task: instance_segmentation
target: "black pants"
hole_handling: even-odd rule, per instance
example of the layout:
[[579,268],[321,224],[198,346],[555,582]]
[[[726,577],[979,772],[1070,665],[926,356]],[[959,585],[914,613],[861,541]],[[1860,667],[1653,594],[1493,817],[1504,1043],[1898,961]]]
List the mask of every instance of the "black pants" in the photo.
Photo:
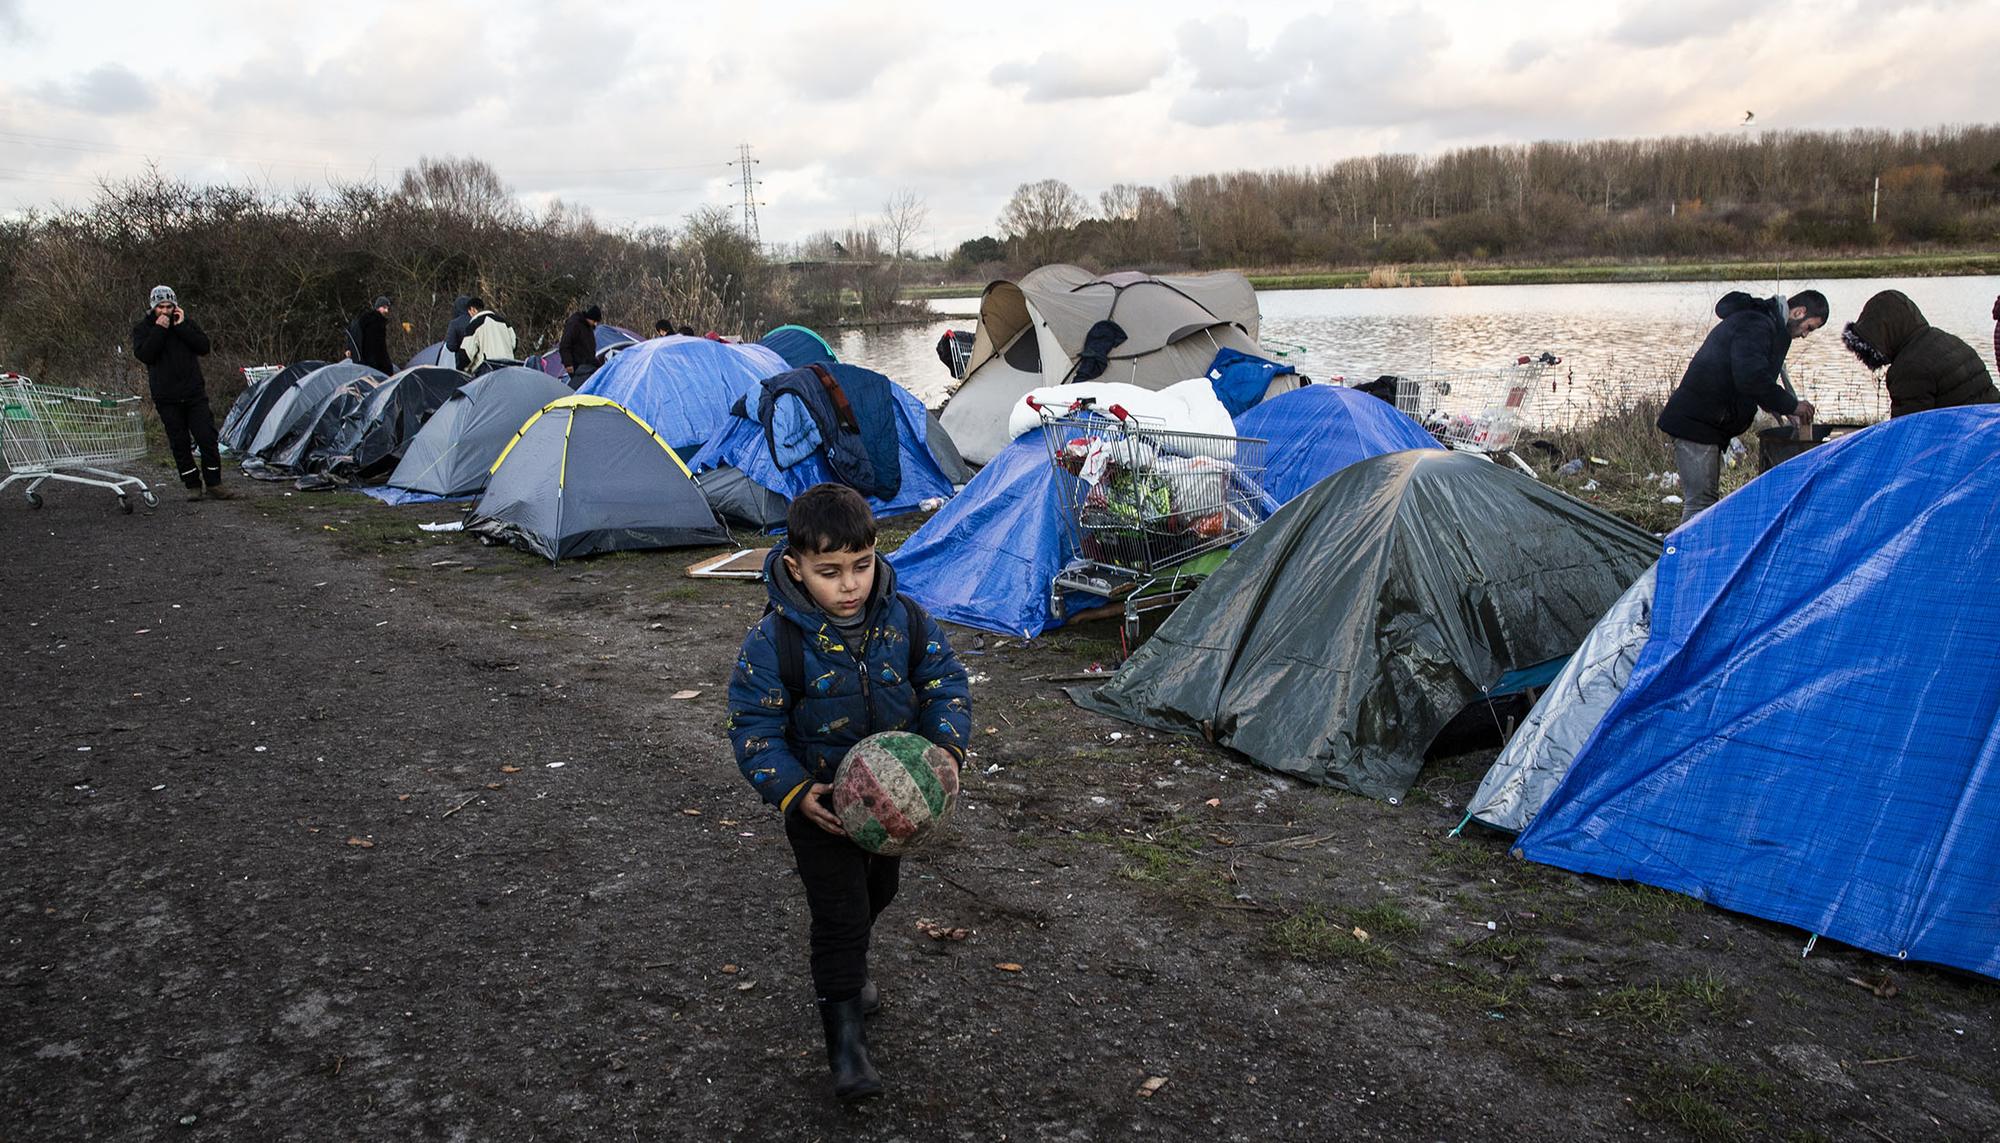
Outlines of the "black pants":
[[810,939],[812,976],[817,995],[822,1000],[841,1001],[858,994],[867,980],[867,952],[873,921],[892,901],[898,889],[900,858],[871,855],[846,838],[826,832],[798,812],[786,814],[786,830],[806,892],[811,916]]
[[[221,470],[217,430],[206,396],[192,400],[166,402],[155,400],[155,407],[163,425],[177,470],[184,485],[191,489],[205,486],[214,487],[220,484]],[[198,470],[193,450],[199,447],[201,463]]]

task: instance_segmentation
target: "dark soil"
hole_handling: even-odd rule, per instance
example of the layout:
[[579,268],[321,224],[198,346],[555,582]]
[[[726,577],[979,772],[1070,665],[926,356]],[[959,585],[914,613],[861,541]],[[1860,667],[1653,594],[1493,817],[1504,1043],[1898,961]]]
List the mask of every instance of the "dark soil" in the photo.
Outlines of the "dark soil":
[[[352,494],[291,494],[235,482],[242,499],[120,514],[108,493],[53,486],[43,510],[0,499],[4,649],[0,911],[0,1139],[569,1139],[573,1138],[1182,1139],[1981,1139],[2000,1134],[2000,984],[1827,945],[1801,958],[1805,935],[1664,893],[1521,863],[1492,835],[1448,837],[1492,751],[1440,759],[1401,806],[1300,786],[1192,740],[1152,735],[1072,708],[1050,676],[1116,658],[1109,622],[1025,643],[956,632],[976,684],[977,751],[954,836],[905,864],[904,894],[881,922],[872,964],[886,1003],[870,1034],[890,1094],[857,1110],[832,1104],[805,969],[805,912],[779,826],[736,775],[722,727],[724,678],[763,588],[685,579],[688,551],[547,564],[413,525],[454,516],[452,505],[389,510]],[[972,930],[963,942],[931,940],[919,919]]]

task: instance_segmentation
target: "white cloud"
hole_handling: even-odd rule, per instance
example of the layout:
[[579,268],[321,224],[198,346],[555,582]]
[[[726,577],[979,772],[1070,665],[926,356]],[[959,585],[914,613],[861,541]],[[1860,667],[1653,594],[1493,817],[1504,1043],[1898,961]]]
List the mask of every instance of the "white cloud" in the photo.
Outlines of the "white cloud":
[[1780,11],[1770,6],[1745,4],[1737,0],[1689,0],[1680,3],[1638,4],[1613,27],[1610,38],[1616,43],[1642,48],[1666,47],[1689,41],[1722,37],[1746,21],[1775,22],[1781,18]]
[[131,70],[118,63],[105,63],[70,81],[47,84],[42,88],[42,98],[53,104],[82,112],[115,116],[148,110],[156,104],[157,98],[148,84]]
[[998,86],[1020,86],[1027,102],[1051,102],[1124,96],[1144,91],[1164,73],[1168,61],[1163,54],[1144,50],[1126,53],[1106,53],[1087,60],[1065,52],[1044,52],[1030,61],[1005,63],[993,68],[989,78]]

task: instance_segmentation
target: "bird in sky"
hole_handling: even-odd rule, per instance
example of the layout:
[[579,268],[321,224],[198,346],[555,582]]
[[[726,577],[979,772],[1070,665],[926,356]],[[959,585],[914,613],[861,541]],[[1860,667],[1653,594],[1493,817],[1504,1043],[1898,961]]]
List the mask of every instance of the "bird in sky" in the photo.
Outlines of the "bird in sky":
[[1740,126],[1749,126],[1754,120],[1754,112],[1746,110]]

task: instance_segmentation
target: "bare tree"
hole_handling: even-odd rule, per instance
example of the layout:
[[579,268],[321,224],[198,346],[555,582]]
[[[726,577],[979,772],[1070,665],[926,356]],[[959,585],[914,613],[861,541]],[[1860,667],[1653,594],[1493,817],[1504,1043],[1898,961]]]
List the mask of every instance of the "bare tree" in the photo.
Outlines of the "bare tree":
[[1081,196],[1067,183],[1057,179],[1045,179],[1037,182],[1021,184],[1002,210],[999,220],[1000,229],[1016,242],[1018,255],[1038,264],[1053,259],[1065,235],[1088,216],[1088,208]]
[[910,188],[902,188],[893,193],[884,205],[881,226],[881,234],[888,247],[892,260],[898,263],[903,261],[914,240],[922,230],[928,218],[928,208],[923,198]]

